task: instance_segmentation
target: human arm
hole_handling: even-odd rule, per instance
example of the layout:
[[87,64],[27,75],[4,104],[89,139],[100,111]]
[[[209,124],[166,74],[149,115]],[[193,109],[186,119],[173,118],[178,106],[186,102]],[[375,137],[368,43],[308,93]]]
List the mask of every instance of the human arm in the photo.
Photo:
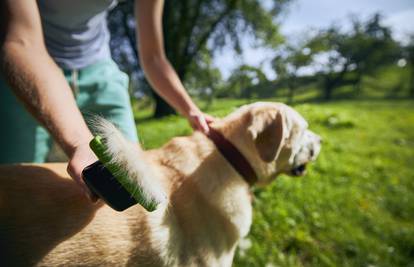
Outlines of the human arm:
[[214,119],[208,115],[201,112],[188,95],[183,85],[174,69],[171,65],[166,56],[163,41],[162,22],[163,0],[135,0],[135,13],[137,20],[137,25],[138,47],[141,64],[148,80],[157,93],[161,96],[173,107],[181,114],[187,118],[193,127],[206,133],[208,132],[208,123]]
[[95,157],[87,145],[92,136],[77,106],[72,92],[61,71],[49,55],[44,43],[40,17],[36,0],[6,0],[0,2],[0,26],[1,42],[0,61],[3,74],[15,94],[28,110],[49,132],[60,145],[70,160],[67,170],[77,183],[81,185],[84,191],[88,192],[81,179],[81,172],[84,167],[95,160]]

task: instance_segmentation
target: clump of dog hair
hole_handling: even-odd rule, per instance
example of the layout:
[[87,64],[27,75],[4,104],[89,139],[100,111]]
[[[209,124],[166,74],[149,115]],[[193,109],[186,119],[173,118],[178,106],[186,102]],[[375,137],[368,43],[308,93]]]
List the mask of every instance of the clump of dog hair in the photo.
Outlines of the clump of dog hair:
[[149,202],[155,201],[157,203],[167,203],[167,197],[160,182],[159,175],[151,166],[151,163],[147,161],[139,144],[127,140],[117,128],[110,122],[100,117],[93,117],[89,121],[94,133],[101,137],[107,149],[106,153],[110,156],[111,160],[108,164],[113,164],[120,167],[120,171],[119,175],[124,175],[129,178],[132,183],[136,185],[134,189],[140,192],[145,200]]

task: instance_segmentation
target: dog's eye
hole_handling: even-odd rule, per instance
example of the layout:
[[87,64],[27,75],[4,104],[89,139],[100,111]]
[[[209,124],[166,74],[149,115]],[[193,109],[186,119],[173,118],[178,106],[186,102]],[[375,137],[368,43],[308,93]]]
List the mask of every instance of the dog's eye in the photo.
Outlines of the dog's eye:
[[314,149],[310,149],[310,157],[313,157],[314,155]]

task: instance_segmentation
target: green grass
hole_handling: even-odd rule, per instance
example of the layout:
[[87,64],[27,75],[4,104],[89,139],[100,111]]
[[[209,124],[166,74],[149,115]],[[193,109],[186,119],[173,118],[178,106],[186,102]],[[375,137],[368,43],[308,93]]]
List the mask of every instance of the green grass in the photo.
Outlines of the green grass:
[[[307,177],[299,178],[281,176],[267,188],[255,189],[254,218],[250,234],[237,251],[234,266],[414,266],[414,101],[345,101],[319,104],[302,104],[295,107],[308,121],[311,129],[322,136],[324,140],[322,151],[318,161],[310,166]],[[136,114],[141,140],[146,148],[158,147],[174,136],[189,134],[191,130],[184,119],[174,116],[159,120],[143,119],[143,114]],[[215,101],[208,112],[217,116],[223,116],[246,101],[237,100]]]

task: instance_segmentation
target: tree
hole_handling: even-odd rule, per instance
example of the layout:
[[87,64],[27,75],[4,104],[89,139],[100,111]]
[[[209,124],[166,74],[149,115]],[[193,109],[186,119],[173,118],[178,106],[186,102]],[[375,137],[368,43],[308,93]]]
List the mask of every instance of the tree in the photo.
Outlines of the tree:
[[[331,99],[334,88],[349,83],[353,83],[356,92],[360,92],[360,84],[364,75],[371,75],[380,67],[388,64],[395,60],[400,53],[400,48],[398,44],[392,37],[390,28],[381,24],[381,17],[379,14],[375,14],[364,23],[355,18],[352,21],[352,29],[348,32],[342,32],[338,27],[332,27],[327,30],[323,30],[316,36],[309,41],[308,45],[317,55],[325,57],[326,61],[320,69],[321,76],[323,77],[324,97],[327,100]],[[354,73],[352,79],[349,79],[350,73]],[[345,79],[348,75],[348,80]]]
[[[323,97],[326,101],[331,99],[334,88],[344,83],[345,74],[349,71],[352,63],[342,54],[345,35],[340,33],[338,29],[334,28],[331,28],[326,31],[322,32],[310,41],[308,45],[314,52],[313,58],[317,66],[319,63],[318,72],[322,79]],[[318,63],[318,59],[322,59]]]
[[407,64],[409,68],[409,96],[412,98],[414,98],[414,35],[412,35],[411,34],[409,43],[404,47],[404,52],[403,52],[408,64]]
[[256,85],[261,84],[267,81],[267,78],[261,69],[252,66],[244,65],[240,65],[237,69],[233,71],[232,75],[228,78],[226,87],[224,92],[221,92],[221,97],[228,97],[245,98],[250,99],[254,96],[253,92]]
[[300,73],[301,68],[307,66],[311,63],[312,59],[312,50],[304,43],[296,46],[290,45],[282,46],[282,47],[276,56],[272,61],[272,65],[277,75],[279,81],[284,81],[287,86],[288,90],[288,97],[287,102],[292,105],[294,98],[295,90],[297,86],[298,77]]
[[202,57],[204,58],[197,63],[194,61],[190,67],[192,73],[186,79],[185,85],[190,94],[206,102],[205,108],[207,108],[212,104],[213,100],[217,93],[219,91],[224,88],[224,84],[221,73],[219,69],[213,66],[212,59],[205,50],[200,52],[198,57]]
[[[167,56],[181,78],[185,83],[192,72],[199,67],[205,59],[205,55],[201,56],[200,51],[206,51],[209,57],[214,57],[214,52],[229,44],[238,52],[242,52],[241,39],[246,36],[250,36],[259,46],[276,46],[283,40],[278,33],[278,26],[274,21],[290,0],[274,0],[266,6],[259,0],[165,0],[163,23]],[[127,40],[131,51],[126,51],[127,57],[133,55],[137,56],[134,34],[134,25],[131,21],[133,17],[131,1],[125,1],[112,11],[109,17],[109,23],[114,45],[127,43],[119,40]],[[155,116],[161,116],[169,114],[173,111],[160,98],[156,97],[156,105]],[[143,73],[138,68],[138,61],[130,62],[128,59],[127,64],[131,64],[136,72]],[[113,50],[119,50],[120,46],[112,46]],[[140,80],[144,79],[142,74],[137,74]],[[121,24],[124,30],[118,29]],[[116,52],[112,54],[120,54]]]

